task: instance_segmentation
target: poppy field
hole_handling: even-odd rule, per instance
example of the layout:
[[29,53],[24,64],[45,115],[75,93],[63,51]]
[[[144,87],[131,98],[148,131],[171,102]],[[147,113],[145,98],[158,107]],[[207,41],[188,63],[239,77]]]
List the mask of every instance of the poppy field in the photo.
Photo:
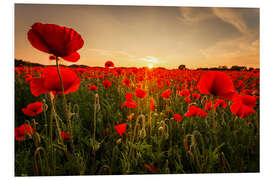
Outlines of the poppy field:
[[186,70],[158,68],[143,68],[119,67],[110,60],[104,63],[104,67],[73,67],[61,65],[63,61],[76,62],[81,58],[77,51],[84,46],[83,38],[73,29],[52,24],[35,23],[28,32],[27,37],[33,48],[49,54],[48,61],[55,61],[55,66],[41,66],[21,65],[15,67],[15,175],[20,176],[94,175],[157,174],[208,173],[226,173],[259,172],[259,141],[260,137],[259,126],[260,74],[259,70],[245,71],[224,71]]

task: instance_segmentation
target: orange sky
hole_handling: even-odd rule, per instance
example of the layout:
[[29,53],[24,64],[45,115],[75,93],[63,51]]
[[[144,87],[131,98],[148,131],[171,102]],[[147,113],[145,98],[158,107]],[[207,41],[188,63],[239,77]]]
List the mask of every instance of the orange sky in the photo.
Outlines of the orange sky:
[[[75,64],[83,64],[91,66],[104,66],[105,61],[112,60],[116,66],[139,67],[147,66],[151,64],[155,67],[177,68],[181,64],[185,64],[188,68],[209,67],[224,65],[229,67],[233,65],[243,65],[249,67],[259,67],[259,8],[225,8],[171,7],[135,6],[104,6],[82,5],[47,5],[15,4],[15,58],[45,64],[55,64],[48,60],[49,55],[33,48],[27,39],[27,33],[31,26],[36,22],[55,24],[72,28],[77,31],[81,35],[85,42],[83,48],[78,51],[81,56],[80,60]],[[72,64],[64,62],[68,65]]]

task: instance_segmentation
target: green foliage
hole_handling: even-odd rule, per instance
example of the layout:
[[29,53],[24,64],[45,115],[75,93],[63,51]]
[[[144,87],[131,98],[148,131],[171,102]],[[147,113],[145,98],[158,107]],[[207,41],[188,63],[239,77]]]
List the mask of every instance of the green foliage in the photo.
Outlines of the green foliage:
[[[202,118],[198,117],[184,117],[183,115],[187,112],[188,104],[184,102],[184,98],[179,96],[173,90],[171,100],[163,100],[159,95],[155,96],[156,106],[155,110],[151,114],[149,105],[150,96],[143,100],[134,99],[141,104],[135,109],[120,108],[125,99],[125,94],[131,90],[117,85],[122,81],[121,77],[111,77],[112,86],[106,89],[103,86],[101,81],[97,82],[98,89],[99,103],[95,112],[95,92],[88,89],[86,85],[92,83],[91,80],[82,81],[79,90],[66,96],[68,102],[71,115],[73,138],[76,152],[72,155],[69,140],[64,140],[64,145],[59,142],[55,120],[53,124],[53,147],[49,142],[46,130],[51,116],[52,105],[48,94],[44,94],[38,97],[33,96],[30,91],[29,86],[21,77],[15,77],[15,123],[16,127],[31,119],[21,112],[21,108],[37,101],[44,101],[49,108],[41,114],[34,117],[37,123],[37,131],[40,136],[40,141],[36,147],[33,136],[25,141],[15,141],[15,176],[45,175],[76,175],[99,174],[123,174],[170,173],[174,174],[187,173],[250,172],[259,172],[259,137],[258,120],[259,106],[255,109],[256,113],[244,119],[235,118],[229,109],[229,105],[226,109],[218,108],[214,116],[217,122],[216,135],[211,128],[212,120],[211,115]],[[33,158],[36,148],[43,147],[47,153],[49,165],[49,170],[40,171],[39,175],[35,173]],[[61,130],[68,131],[62,98],[59,94],[56,98],[56,110]],[[114,126],[121,123],[128,123],[126,134],[120,137],[115,130]],[[143,134],[143,121],[135,122],[140,113],[145,116],[145,138]],[[174,120],[172,112],[181,114],[184,118],[180,123]],[[42,152],[39,168],[47,166]],[[150,172],[144,165],[156,166],[157,170]],[[200,107],[204,106],[199,100],[194,101]],[[135,114],[132,120],[128,120],[127,115]],[[92,136],[96,127],[95,138]],[[151,117],[151,128],[149,123]],[[96,119],[93,118],[96,112]]]

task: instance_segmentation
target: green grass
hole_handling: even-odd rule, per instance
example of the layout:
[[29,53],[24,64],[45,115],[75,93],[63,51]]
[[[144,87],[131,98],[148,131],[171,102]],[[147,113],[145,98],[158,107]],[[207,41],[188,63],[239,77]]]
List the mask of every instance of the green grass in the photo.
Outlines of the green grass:
[[[144,100],[132,97],[140,105],[135,109],[121,108],[126,93],[135,91],[122,85],[123,76],[111,76],[107,78],[113,82],[111,87],[104,89],[101,80],[97,81],[99,101],[95,109],[95,92],[91,91],[85,86],[93,80],[83,80],[77,92],[66,95],[69,106],[69,110],[72,114],[71,119],[75,153],[71,152],[69,140],[65,140],[63,145],[59,142],[55,118],[52,124],[53,141],[51,145],[48,133],[52,107],[48,94],[43,94],[38,97],[32,95],[28,84],[20,77],[15,77],[15,128],[28,121],[33,126],[32,118],[25,116],[20,109],[31,103],[42,100],[48,108],[42,113],[34,117],[36,123],[36,134],[24,141],[15,141],[15,176],[47,175],[82,175],[105,174],[146,174],[150,173],[159,174],[202,173],[224,173],[259,172],[259,107],[255,108],[256,112],[248,117],[241,119],[232,114],[229,108],[230,101],[226,109],[218,107],[215,113],[209,112],[207,117],[184,117],[189,104],[184,102],[184,98],[176,95],[176,89],[171,86],[172,94],[170,100],[163,100],[160,95],[168,86],[156,92],[150,92]],[[67,132],[68,130],[63,103],[61,95],[56,97],[56,111],[61,129]],[[128,123],[126,134],[120,137],[113,127],[120,123]],[[150,96],[155,99],[155,110],[150,115]],[[183,118],[182,122],[178,122],[173,119],[174,112],[180,114]],[[157,171],[150,172],[143,164],[147,164],[157,167]],[[212,122],[213,118],[217,121],[216,135],[213,131]],[[194,100],[198,107],[204,108],[200,100]],[[127,115],[135,114],[132,120],[128,120]],[[41,147],[45,149],[46,155],[41,151],[36,150]],[[157,85],[149,81],[149,88]],[[145,117],[145,129],[143,123],[143,118],[135,120],[139,117]],[[94,113],[96,113],[96,122],[94,122]],[[151,128],[149,123],[151,117]],[[94,139],[94,128],[96,133]],[[106,137],[104,131],[108,132]],[[40,135],[40,140],[36,137]]]

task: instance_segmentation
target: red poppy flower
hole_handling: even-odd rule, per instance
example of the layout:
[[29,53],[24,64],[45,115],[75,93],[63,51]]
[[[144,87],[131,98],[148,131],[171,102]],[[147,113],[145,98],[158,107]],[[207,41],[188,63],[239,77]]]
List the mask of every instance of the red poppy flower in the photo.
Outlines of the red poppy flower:
[[255,107],[256,105],[256,97],[249,95],[240,95],[237,97],[235,98],[241,98],[239,100],[244,104],[251,107]]
[[32,136],[33,132],[34,134],[34,129],[28,124],[24,125],[26,124],[24,124],[16,128],[15,129],[15,139],[18,140],[25,140],[26,138],[26,134],[29,134],[27,135]]
[[132,100],[133,94],[131,93],[126,93],[126,101],[122,104],[121,109],[125,106],[128,108],[136,108],[138,105],[139,104]]
[[205,103],[204,109],[208,111],[212,109],[212,101],[208,100],[206,100]]
[[[55,67],[45,67],[40,78],[32,78],[30,85],[30,88],[33,95],[38,96],[41,94],[51,92],[59,94],[62,94],[62,88],[59,76],[58,75],[57,68]],[[63,82],[64,90],[64,94],[66,94],[77,91],[80,85],[81,79],[71,70],[67,68],[60,67],[60,72]]]
[[148,170],[150,172],[156,171],[157,169],[157,167],[152,166],[148,164],[144,164],[144,165]]
[[240,118],[243,118],[252,114],[255,113],[255,110],[252,108],[256,106],[256,98],[252,96],[248,95],[238,95],[233,99],[233,103],[230,107],[232,113],[236,115]]
[[227,104],[225,100],[221,99],[215,99],[214,103],[215,101],[214,106],[214,110],[216,110],[216,108],[220,106],[224,108],[228,107],[227,106]]
[[185,100],[185,102],[191,102],[191,98],[190,97],[186,97]]
[[182,119],[181,115],[177,114],[174,114],[174,118],[177,122],[181,122],[182,120]]
[[65,140],[69,139],[69,137],[68,133],[67,133],[63,131],[60,133],[63,140]]
[[111,61],[107,61],[105,64],[105,68],[107,68],[114,67],[114,63]]
[[119,135],[122,136],[126,131],[126,125],[128,124],[121,124],[114,126],[114,127]]
[[28,32],[28,39],[33,47],[43,52],[51,54],[58,57],[62,57],[63,59],[71,62],[75,62],[79,60],[80,56],[77,52],[83,46],[84,42],[80,35],[77,32],[70,28],[64,27],[54,24],[43,24],[39,22],[33,24],[31,28]]
[[152,97],[151,99],[150,102],[150,110],[151,112],[154,111],[155,107],[154,101]]
[[25,115],[30,116],[34,116],[41,113],[43,110],[43,103],[41,102],[34,102],[36,103],[28,104],[26,108],[22,108],[22,111]]
[[98,87],[94,85],[92,85],[88,87],[90,91],[97,91],[98,89]]
[[106,88],[107,88],[111,86],[112,84],[110,81],[106,80],[102,82],[105,89]]
[[15,73],[16,71],[19,76],[24,70],[23,68],[19,67],[15,67]]
[[25,76],[25,79],[28,84],[29,82],[30,84],[31,78],[32,80],[32,75],[28,74]]
[[126,79],[123,81],[126,86],[129,87],[130,87],[131,81],[128,79]]
[[241,103],[239,100],[238,102],[234,102],[230,107],[232,113],[236,115],[240,118],[243,118],[248,116],[256,112],[255,111],[255,110],[251,108],[251,107]]
[[181,89],[183,90],[179,91],[179,96],[186,96],[186,97],[190,96],[190,91],[189,90]]
[[142,76],[138,76],[137,75],[136,80],[142,82],[144,79],[144,77]]
[[128,93],[127,91],[126,96],[126,101],[132,101],[133,98],[133,94],[132,93]]
[[228,75],[223,72],[215,71],[209,71],[203,75],[197,85],[197,87],[201,94],[210,94],[226,99],[231,100],[235,94],[236,92],[231,79]]
[[166,99],[170,98],[171,92],[171,91],[172,90],[168,89],[164,91],[163,91],[161,95],[164,99]]
[[200,98],[200,94],[196,93],[192,93],[192,98],[199,100],[198,99]]
[[146,93],[147,92],[141,89],[136,89],[135,92],[135,96],[143,99],[144,97],[145,99]]
[[188,109],[188,112],[187,112],[183,115],[187,117],[193,116],[197,116],[204,117],[208,115],[208,113],[207,113],[200,108],[199,108],[194,105],[190,105]]

